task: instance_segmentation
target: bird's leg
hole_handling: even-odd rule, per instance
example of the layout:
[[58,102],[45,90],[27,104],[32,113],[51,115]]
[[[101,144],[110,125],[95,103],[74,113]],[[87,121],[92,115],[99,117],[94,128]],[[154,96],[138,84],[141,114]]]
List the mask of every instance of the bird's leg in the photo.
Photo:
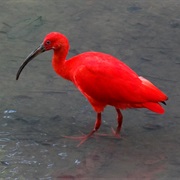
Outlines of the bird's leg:
[[116,137],[120,137],[120,133],[122,125],[123,119],[123,117],[121,111],[117,108],[116,107],[117,115],[117,121],[118,125],[117,126],[116,131],[112,128],[113,133]]
[[82,144],[90,137],[98,130],[101,124],[101,113],[97,113],[97,118],[93,129],[89,134],[78,137],[67,136],[63,136],[63,137],[72,139],[81,140],[79,144],[76,146],[80,146]]
[[82,144],[90,137],[98,130],[101,125],[102,120],[101,119],[101,113],[97,113],[97,117],[93,130],[88,134],[82,137],[82,139],[78,145],[76,146],[80,146]]

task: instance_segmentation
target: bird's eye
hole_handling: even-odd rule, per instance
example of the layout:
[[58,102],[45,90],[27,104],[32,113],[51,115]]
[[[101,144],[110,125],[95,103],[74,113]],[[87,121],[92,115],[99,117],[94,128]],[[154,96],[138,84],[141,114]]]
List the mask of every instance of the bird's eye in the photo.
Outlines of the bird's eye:
[[52,41],[48,40],[46,42],[47,45],[51,44],[51,42]]

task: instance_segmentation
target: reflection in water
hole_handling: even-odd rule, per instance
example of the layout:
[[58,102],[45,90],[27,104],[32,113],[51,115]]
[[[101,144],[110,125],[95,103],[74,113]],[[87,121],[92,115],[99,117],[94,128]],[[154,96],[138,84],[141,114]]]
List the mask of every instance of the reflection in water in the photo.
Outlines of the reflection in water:
[[[6,110],[5,109],[3,118],[6,119],[11,119],[12,118],[11,114],[16,113],[16,110]],[[6,123],[2,126],[6,126],[8,124]]]

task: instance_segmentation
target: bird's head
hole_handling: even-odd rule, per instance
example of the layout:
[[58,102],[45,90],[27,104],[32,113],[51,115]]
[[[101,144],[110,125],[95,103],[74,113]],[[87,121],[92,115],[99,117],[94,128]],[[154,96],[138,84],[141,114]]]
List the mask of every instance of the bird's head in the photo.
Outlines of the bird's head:
[[44,50],[46,51],[51,50],[51,49],[56,50],[63,47],[68,45],[69,44],[67,38],[62,34],[58,32],[52,32],[48,34],[47,34],[44,39],[42,45]]
[[55,51],[61,49],[61,48],[65,48],[67,51],[69,48],[69,44],[67,38],[62,34],[58,32],[52,32],[48,34],[47,34],[44,39],[42,44],[39,44],[41,45],[27,56],[27,57],[20,67],[16,75],[16,80],[18,80],[21,73],[25,66],[33,59],[38,55],[46,51],[53,50]]

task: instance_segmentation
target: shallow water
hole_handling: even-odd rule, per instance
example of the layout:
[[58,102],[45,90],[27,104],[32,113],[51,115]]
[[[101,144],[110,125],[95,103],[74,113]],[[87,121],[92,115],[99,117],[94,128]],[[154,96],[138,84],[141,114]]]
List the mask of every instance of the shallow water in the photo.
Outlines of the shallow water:
[[[50,179],[94,179],[99,178],[106,179],[178,179],[180,175],[180,116],[179,112],[180,100],[180,87],[179,74],[180,58],[179,54],[180,26],[179,0],[166,0],[159,2],[153,0],[149,2],[128,0],[124,1],[116,0],[112,1],[80,0],[52,1],[40,2],[32,0],[24,1],[7,1],[1,2],[0,32],[1,44],[0,49],[1,55],[0,78],[1,82],[0,86],[1,90],[0,97],[1,102],[0,111],[0,173],[0,179],[39,179],[43,180]],[[51,31],[59,31],[63,33],[69,38],[71,46],[69,57],[85,51],[94,50],[109,53],[121,59],[139,74],[147,78],[169,95],[165,115],[158,115],[145,110],[129,110],[123,111],[124,121],[121,140],[111,137],[104,137],[94,136],[77,149],[78,141],[63,138],[62,135],[78,135],[89,132],[93,127],[96,115],[89,104],[73,85],[59,77],[54,73],[51,67],[51,60],[52,52],[45,53],[35,59],[24,69],[19,80],[15,80],[16,72],[26,56],[42,42],[44,36]],[[116,127],[115,112],[113,108],[107,107],[103,115],[103,123],[99,132],[111,134],[111,127]]]

